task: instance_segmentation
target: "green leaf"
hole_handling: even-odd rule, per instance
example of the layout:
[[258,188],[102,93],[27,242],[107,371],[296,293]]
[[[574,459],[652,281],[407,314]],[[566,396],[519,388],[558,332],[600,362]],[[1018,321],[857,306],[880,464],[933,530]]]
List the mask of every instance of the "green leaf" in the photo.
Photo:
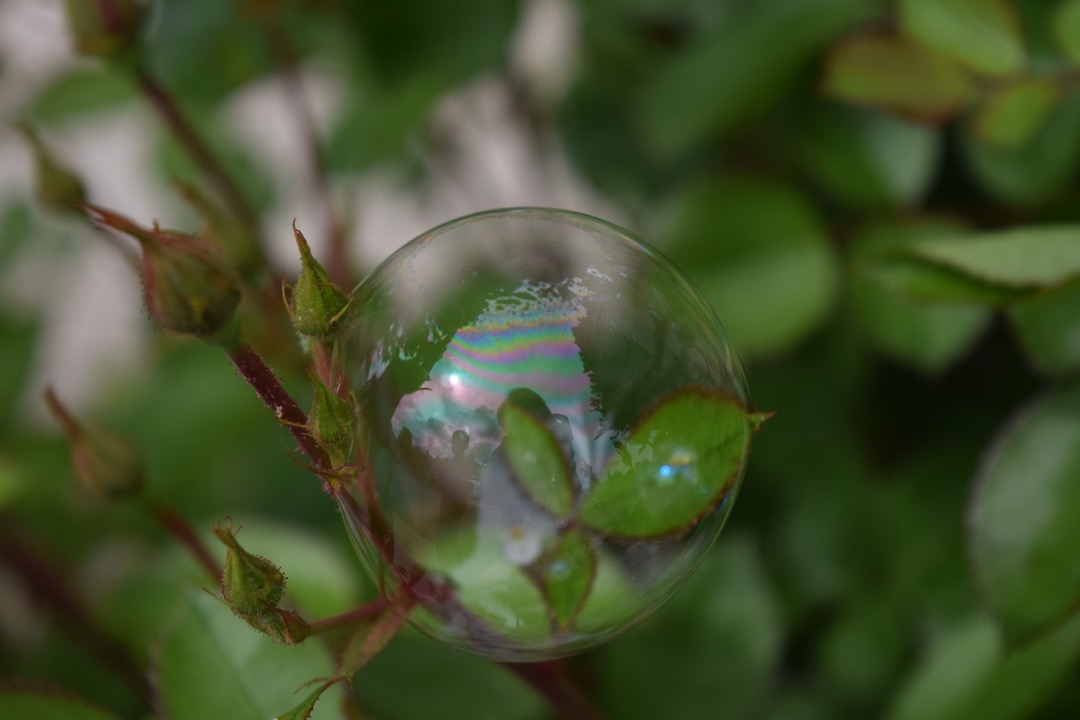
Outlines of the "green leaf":
[[1051,110],[1040,127],[1024,145],[1013,147],[992,145],[982,141],[972,132],[962,134],[962,148],[971,171],[979,184],[998,198],[1011,205],[1028,206],[1047,201],[1067,188],[1080,160],[1080,92],[1072,91]]
[[1080,225],[1025,227],[915,244],[909,251],[912,257],[959,272],[976,280],[1007,288],[1039,288],[1057,285],[1067,281],[1080,273]]
[[22,720],[117,720],[115,715],[82,702],[66,698],[39,695],[27,692],[1,692],[0,697],[0,717]]
[[754,423],[739,403],[725,396],[690,390],[668,399],[652,411],[630,435],[581,504],[579,519],[589,527],[605,534],[630,538],[657,537],[682,534],[688,531],[734,488],[745,466]]
[[409,615],[413,602],[400,597],[389,606],[373,623],[359,628],[347,641],[342,651],[339,672],[342,677],[350,678],[381,652],[396,636]]
[[1031,77],[1023,79],[992,92],[977,110],[974,120],[974,129],[980,139],[991,145],[1010,147],[1018,147],[1029,141],[1042,125],[1062,94],[1061,88],[1055,83],[1045,78]]
[[[229,718],[233,720],[265,720],[296,704],[295,690],[313,678],[333,676],[335,670],[333,662],[323,647],[312,639],[298,646],[279,645],[248,627],[218,600],[203,592],[190,591],[184,595],[180,612],[166,628],[159,647],[156,683],[162,706],[172,720],[202,719],[212,717]],[[317,719],[336,717],[334,703],[322,703],[312,716]]]
[[1066,0],[1058,5],[1052,23],[1059,46],[1074,62],[1080,64],[1080,0]]
[[94,112],[110,109],[137,96],[137,87],[128,75],[118,67],[106,64],[98,64],[91,67],[80,67],[56,77],[40,91],[33,101],[29,111],[30,116],[39,124],[57,123],[79,119]]
[[953,303],[970,303],[990,305],[1001,305],[1023,296],[1025,291],[996,285],[965,275],[960,272],[913,258],[905,254],[897,255],[882,255],[860,269],[883,287],[910,299],[922,302]]
[[869,337],[884,352],[930,372],[940,371],[968,349],[989,323],[992,313],[986,308],[951,304],[919,302],[896,292],[878,281],[871,268],[875,256],[907,246],[921,238],[955,232],[958,228],[946,223],[927,221],[903,226],[880,226],[861,233],[853,244],[855,268],[852,284],[852,299],[856,313]]
[[863,17],[866,8],[861,3],[848,0],[808,3],[797,0],[776,0],[772,2],[749,3],[731,13],[729,21],[720,23],[716,30],[700,37],[658,67],[642,90],[639,116],[645,138],[654,152],[661,157],[667,158],[685,153],[708,137],[723,134],[781,96],[790,81],[830,39]]
[[570,470],[556,438],[540,419],[526,410],[508,402],[499,410],[499,420],[506,434],[502,445],[516,481],[537,504],[547,511],[557,516],[563,516],[569,511],[573,498]]
[[296,706],[287,712],[275,718],[275,720],[309,720],[318,701],[327,689],[333,685],[338,680],[332,680],[325,683],[321,684],[314,690]]
[[1080,622],[1073,622],[1040,641],[1013,654],[1005,654],[992,622],[985,618],[976,617],[946,630],[935,642],[927,656],[898,694],[887,716],[888,720],[1019,720],[1032,716],[1056,686],[1065,679],[1080,650]]
[[1058,389],[1022,411],[998,437],[984,461],[970,508],[970,545],[972,562],[986,599],[1002,627],[1008,645],[1028,642],[1046,633],[1080,609],[1080,565],[1076,561],[1080,538],[1080,415],[1080,383]]
[[940,52],[948,55],[964,63],[974,70],[989,75],[1000,76],[1014,74],[1021,70],[1025,61],[1025,55],[1019,22],[1014,8],[1004,0],[900,0],[900,14],[903,30],[911,37]]
[[1024,299],[1009,307],[1008,315],[1026,353],[1037,368],[1052,374],[1062,374],[1080,370],[1080,279],[1075,279],[1067,283]]
[[886,108],[931,120],[943,119],[964,108],[973,99],[975,90],[972,80],[957,63],[918,44],[901,37],[873,36],[853,36],[834,47],[826,62],[823,90],[831,97],[848,102]]
[[560,627],[569,626],[585,604],[597,570],[596,552],[587,536],[579,531],[573,530],[564,534],[550,555],[544,558],[540,572],[545,595]]
[[6,311],[0,310],[0,347],[4,348],[0,356],[0,428],[4,427],[11,419],[18,402],[26,390],[25,381],[33,366],[33,359],[38,331],[37,323],[10,317]]
[[862,208],[875,209],[911,205],[920,199],[933,179],[941,150],[941,133],[937,129],[905,120],[883,112],[832,103],[808,105],[794,121],[790,130],[794,155],[809,174],[829,192],[843,202]]
[[722,178],[689,186],[675,199],[662,248],[677,265],[683,267],[715,309],[741,356],[764,356],[778,353],[799,342],[825,319],[834,300],[839,282],[838,262],[815,210],[800,194],[778,182],[737,178]]

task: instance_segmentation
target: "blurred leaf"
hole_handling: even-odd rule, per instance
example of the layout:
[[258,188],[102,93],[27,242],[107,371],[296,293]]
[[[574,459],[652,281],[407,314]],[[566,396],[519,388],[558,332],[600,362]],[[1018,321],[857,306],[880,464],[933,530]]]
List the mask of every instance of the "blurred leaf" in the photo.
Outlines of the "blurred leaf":
[[702,566],[670,602],[637,629],[604,647],[596,655],[600,696],[611,717],[621,720],[654,720],[658,718],[708,718],[718,720],[751,717],[756,702],[766,694],[770,677],[781,655],[781,619],[765,570],[753,544],[749,540],[727,537],[710,552]]
[[1029,717],[1064,678],[1075,662],[1080,645],[1080,622],[1072,622],[1035,644],[1012,654],[1004,654],[992,623],[988,619],[977,617],[950,628],[939,637],[922,663],[897,696],[888,715],[889,720],[1018,720]]
[[874,209],[915,204],[927,190],[938,164],[942,138],[938,130],[901,119],[885,113],[829,103],[807,105],[792,125],[791,134],[795,155],[813,178],[844,203],[863,208]]
[[82,702],[66,698],[34,694],[27,692],[0,692],[0,716],[14,720],[115,720],[116,716],[105,711]]
[[582,608],[589,594],[597,569],[596,552],[585,534],[575,529],[564,534],[548,559],[547,557],[543,571],[544,593],[555,616],[561,627],[569,625]]
[[1024,299],[1009,306],[1008,313],[1023,348],[1036,367],[1053,374],[1064,374],[1080,369],[1080,278]]
[[950,59],[904,38],[881,36],[855,36],[846,39],[832,49],[826,63],[823,90],[830,96],[843,101],[887,108],[909,115],[932,120],[944,119],[967,106],[974,96],[975,88],[972,81],[960,66]]
[[1039,128],[1025,144],[1015,147],[999,147],[982,141],[972,133],[964,133],[962,146],[968,164],[975,178],[987,191],[1008,204],[1023,206],[1036,204],[1050,199],[1068,185],[1080,161],[1080,92],[1072,91],[1051,110]]
[[864,328],[876,345],[891,355],[930,372],[940,371],[966,351],[986,327],[991,318],[991,312],[985,308],[935,303],[922,303],[899,294],[879,282],[860,260],[873,261],[874,255],[910,245],[921,238],[955,233],[958,229],[949,223],[927,221],[904,225],[882,225],[865,231],[855,240],[853,254],[856,263],[852,287],[852,301]]
[[372,716],[397,720],[477,720],[483,718],[503,720],[540,720],[549,716],[543,701],[509,672],[495,664],[460,652],[416,633],[402,634],[354,678],[356,696]]
[[776,181],[726,178],[690,185],[677,196],[666,227],[664,249],[677,265],[684,268],[714,308],[742,357],[774,354],[795,345],[824,320],[834,300],[839,279],[837,260],[813,207],[794,190]]
[[623,538],[644,538],[686,533],[716,505],[734,485],[745,465],[753,424],[743,407],[731,398],[690,391],[667,399],[636,427],[581,503],[579,511],[581,521],[594,530]]
[[829,685],[845,698],[864,707],[873,706],[879,698],[887,693],[905,662],[908,640],[905,624],[892,598],[871,595],[854,606],[845,608],[820,643],[820,657],[815,664],[828,676]]
[[1025,61],[1023,43],[1015,9],[1005,0],[901,0],[899,7],[903,30],[911,37],[940,52],[951,56],[979,72],[997,76],[1015,74],[1021,70]]
[[0,220],[0,272],[4,271],[26,244],[27,240],[32,236],[33,221],[30,207],[23,202],[9,202],[4,208]]
[[12,419],[12,414],[17,408],[17,404],[26,391],[25,382],[32,367],[39,327],[37,323],[12,317],[4,311],[0,310],[0,355],[0,428],[6,426]]
[[1058,4],[1052,23],[1060,48],[1076,63],[1080,63],[1080,0],[1066,0]]
[[1062,95],[1060,87],[1052,81],[1036,77],[1022,79],[992,92],[977,110],[974,120],[974,128],[980,139],[991,145],[1010,147],[1025,145],[1043,124],[1047,116]]
[[[201,592],[190,591],[185,594],[181,612],[165,630],[159,650],[156,684],[163,709],[172,720],[203,720],[211,717],[238,720],[262,720],[276,716],[297,704],[296,690],[311,679],[334,675],[334,664],[324,648],[316,641],[311,640],[299,646],[280,645],[252,630],[215,598]],[[336,703],[324,699],[312,716],[317,719],[337,717]]]
[[1080,608],[1080,565],[1076,561],[1076,548],[1080,546],[1080,456],[1080,383],[1057,389],[1017,415],[994,442],[984,462],[970,506],[971,558],[985,596],[1002,627],[1006,641],[1009,646],[1039,638]]
[[641,91],[640,121],[646,141],[658,156],[666,158],[683,154],[709,137],[723,134],[778,98],[796,73],[833,38],[865,16],[866,5],[856,0],[829,0],[813,3],[796,0],[775,0],[742,5],[713,31],[698,38],[656,69]]
[[118,67],[107,64],[98,64],[91,67],[78,67],[54,78],[35,97],[29,111],[30,116],[39,124],[61,123],[80,119],[92,113],[113,109],[118,105],[136,98],[139,91],[131,78]]
[[951,303],[970,303],[990,305],[1000,305],[1024,296],[1025,290],[1004,287],[983,281],[946,267],[935,265],[904,255],[895,256],[883,255],[870,261],[859,268],[883,287],[891,290],[901,296],[920,302]]

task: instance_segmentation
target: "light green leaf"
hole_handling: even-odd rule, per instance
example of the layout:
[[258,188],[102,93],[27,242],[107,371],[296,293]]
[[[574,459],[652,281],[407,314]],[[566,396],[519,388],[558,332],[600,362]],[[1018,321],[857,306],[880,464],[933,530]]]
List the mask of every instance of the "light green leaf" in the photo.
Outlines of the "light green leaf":
[[947,223],[929,221],[901,226],[882,226],[865,231],[854,242],[855,273],[852,282],[852,299],[856,313],[870,338],[885,352],[927,371],[940,371],[969,348],[991,319],[991,312],[985,308],[952,304],[918,302],[883,285],[868,268],[875,255],[908,246],[923,236],[956,232],[957,228]]
[[1076,561],[1080,538],[1080,414],[1080,383],[1058,389],[1020,412],[997,439],[984,461],[970,508],[970,552],[975,571],[987,602],[997,617],[1009,645],[1027,642],[1043,635],[1080,609],[1080,564]]
[[659,537],[687,532],[735,487],[745,465],[754,424],[744,408],[735,401],[724,396],[695,391],[686,391],[661,403],[633,432],[580,505],[580,520],[590,528],[609,535],[631,538]]
[[808,173],[828,191],[843,201],[862,208],[876,209],[914,204],[925,193],[934,176],[941,146],[941,134],[937,129],[905,120],[884,112],[831,103],[809,105],[793,122],[789,135],[793,140],[793,153]]
[[1025,291],[996,285],[968,276],[946,267],[935,265],[903,254],[898,256],[883,255],[862,268],[864,272],[873,277],[875,281],[899,295],[921,302],[951,303],[955,304],[968,303],[991,305],[1001,305],[1023,296]]
[[662,248],[677,265],[684,268],[716,311],[741,356],[762,356],[779,353],[801,340],[825,319],[836,295],[839,278],[838,261],[813,207],[799,194],[785,185],[770,181],[723,177],[688,187],[675,199]]
[[1027,206],[1047,201],[1068,186],[1080,160],[1080,92],[1073,91],[1051,110],[1040,127],[1025,144],[1013,147],[992,145],[982,141],[972,132],[962,134],[962,147],[968,164],[976,180],[993,195],[1012,205]]
[[1039,129],[1063,93],[1056,83],[1044,78],[1031,77],[1023,79],[992,92],[977,110],[974,119],[974,129],[980,138],[991,145],[1015,147],[1025,144]]
[[1080,279],[1075,279],[1063,285],[1035,295],[1013,304],[1008,311],[1008,315],[1026,353],[1037,368],[1053,374],[1069,373],[1080,369]]
[[1004,0],[900,0],[900,13],[903,30],[911,37],[940,52],[959,60],[978,72],[997,76],[1013,74],[1020,71],[1025,61],[1023,42],[1015,10]]
[[645,137],[656,154],[665,158],[682,154],[708,137],[726,132],[780,96],[791,79],[831,38],[864,17],[866,8],[860,1],[840,0],[806,3],[801,0],[777,0],[772,2],[749,3],[733,13],[713,31],[698,38],[658,68],[643,88],[639,115]]
[[1057,40],[1062,50],[1076,63],[1080,64],[1080,0],[1066,0],[1058,5],[1052,22]]
[[19,692],[1,692],[0,697],[0,717],[22,720],[116,720],[116,716],[87,704],[71,699]]
[[905,38],[882,36],[854,36],[843,41],[833,49],[826,62],[823,90],[831,97],[848,102],[886,108],[929,119],[943,119],[964,108],[973,99],[975,90],[972,80],[957,63]]
[[582,608],[589,595],[597,567],[596,552],[587,536],[579,531],[573,530],[564,534],[550,555],[544,558],[540,571],[545,595],[560,627],[569,626]]
[[1057,685],[1064,680],[1080,649],[1080,622],[1073,622],[1034,644],[1012,654],[1005,654],[992,622],[985,618],[977,617],[949,629],[939,637],[927,656],[897,696],[887,716],[889,720],[1019,720],[1030,717]]
[[1038,288],[1061,284],[1080,273],[1080,225],[1059,225],[1026,227],[916,244],[910,250],[911,256],[961,273],[979,281],[1008,288]]
[[520,407],[508,402],[499,409],[499,421],[506,435],[502,445],[516,481],[525,490],[526,494],[545,510],[557,516],[563,516],[569,511],[573,498],[570,470],[555,437],[539,418]]
[[137,96],[137,87],[128,75],[119,68],[104,64],[99,64],[92,67],[81,67],[56,77],[40,91],[30,107],[29,114],[39,124],[56,123],[78,119],[90,113],[110,109]]
[[[201,720],[212,717],[236,720],[267,720],[296,705],[298,688],[312,679],[333,676],[335,669],[332,659],[316,639],[297,646],[280,645],[252,630],[215,598],[203,592],[190,591],[184,595],[179,613],[166,628],[159,647],[156,683],[162,706],[172,720]],[[336,717],[335,702],[324,702],[316,708],[313,718],[320,720]]]

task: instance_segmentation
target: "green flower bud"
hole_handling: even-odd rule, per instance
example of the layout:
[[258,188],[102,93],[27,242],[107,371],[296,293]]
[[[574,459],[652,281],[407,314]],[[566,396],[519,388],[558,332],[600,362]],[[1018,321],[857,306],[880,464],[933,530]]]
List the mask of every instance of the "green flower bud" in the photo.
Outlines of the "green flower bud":
[[321,340],[331,340],[336,333],[340,320],[351,301],[350,297],[331,281],[327,273],[314,257],[306,240],[302,234],[293,223],[293,229],[296,242],[301,256],[302,268],[293,291],[291,312],[294,326],[299,333]]
[[122,436],[102,428],[86,428],[76,421],[60,401],[51,388],[46,388],[44,398],[46,405],[63,430],[68,440],[74,472],[81,485],[98,497],[108,500],[114,500],[134,495],[141,491],[145,484],[144,462],[138,447]]
[[231,524],[225,527],[214,527],[214,533],[227,548],[225,563],[220,587],[225,602],[235,614],[255,629],[282,643],[295,644],[303,641],[310,633],[310,625],[295,612],[283,610],[277,607],[283,596],[286,580],[280,569],[266,558],[251,554],[240,545]]
[[81,181],[73,172],[56,161],[38,135],[29,124],[20,123],[16,126],[30,144],[33,150],[36,174],[36,195],[44,205],[54,210],[65,212],[76,210],[80,212],[86,199],[85,187]]
[[314,392],[308,419],[308,430],[327,452],[332,463],[338,467],[347,464],[352,451],[356,418],[352,401],[339,397],[327,387],[315,373],[311,371],[310,375]]
[[226,344],[231,340],[235,331],[236,310],[241,298],[240,280],[220,248],[203,238],[158,228],[147,229],[120,215],[92,206],[87,206],[87,210],[95,221],[130,235],[141,243],[143,250],[141,274],[147,308],[153,320],[163,329]]
[[65,7],[76,51],[84,55],[109,58],[119,56],[137,45],[139,28],[145,11],[144,4],[139,0],[65,0]]

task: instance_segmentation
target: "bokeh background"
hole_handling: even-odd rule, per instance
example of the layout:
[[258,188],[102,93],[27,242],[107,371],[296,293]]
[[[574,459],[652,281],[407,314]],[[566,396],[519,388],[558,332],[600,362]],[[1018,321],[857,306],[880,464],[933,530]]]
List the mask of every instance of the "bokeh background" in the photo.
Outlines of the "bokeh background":
[[[292,276],[299,267],[289,225],[294,217],[321,258],[331,252],[330,197],[356,280],[418,232],[471,211],[515,205],[558,206],[614,220],[657,246],[687,272],[712,302],[742,358],[757,407],[778,412],[757,437],[744,487],[727,527],[701,569],[666,607],[625,637],[570,662],[575,676],[612,718],[1080,718],[1080,396],[1080,2],[1072,0],[417,0],[411,2],[158,0],[148,3],[140,33],[143,63],[208,139],[261,216],[268,262]],[[206,223],[176,189],[177,180],[212,190],[143,95],[128,64],[76,54],[61,1],[0,0],[0,603],[0,678],[65,687],[123,717],[265,717],[289,707],[292,689],[330,667],[317,650],[270,647],[198,591],[207,581],[137,502],[105,503],[74,484],[64,440],[39,399],[48,382],[77,414],[127,433],[146,453],[150,494],[178,509],[203,531],[227,516],[244,525],[244,544],[284,566],[296,604],[317,617],[372,597],[331,502],[289,454],[292,445],[215,347],[154,333],[142,309],[139,284],[117,247],[78,216],[49,210],[39,197],[32,147],[12,126],[29,121],[56,158],[82,178],[90,200],[145,222],[196,232]],[[511,673],[406,632],[356,678],[354,694],[366,718],[548,718],[543,702]],[[56,607],[47,607],[17,557],[49,567],[69,584],[91,624],[153,670],[158,705],[152,714]],[[279,347],[276,365],[297,397],[308,395],[299,359]],[[339,717],[338,700],[321,704],[317,717]],[[312,137],[325,167],[313,173]]]

